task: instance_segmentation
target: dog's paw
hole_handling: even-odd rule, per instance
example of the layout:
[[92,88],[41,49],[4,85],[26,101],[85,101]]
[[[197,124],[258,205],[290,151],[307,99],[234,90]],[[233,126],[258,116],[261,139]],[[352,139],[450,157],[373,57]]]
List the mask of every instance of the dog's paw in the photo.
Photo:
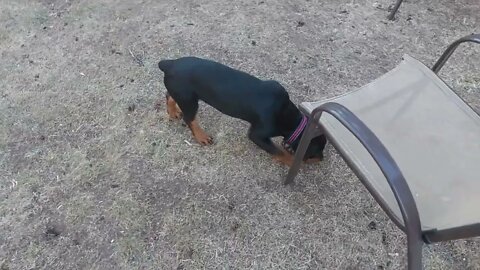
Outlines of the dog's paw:
[[195,139],[199,144],[205,146],[214,144],[213,143],[213,138],[204,133],[200,134],[197,134],[195,137]]
[[183,114],[181,110],[176,106],[169,106],[167,107],[167,111],[170,120],[178,120],[182,118]]
[[318,158],[314,158],[306,159],[304,162],[307,164],[311,164],[318,163],[322,161],[323,161],[323,157],[321,158],[320,158],[316,157]]
[[273,159],[278,162],[282,164],[286,165],[289,167],[290,167],[294,164],[293,163],[294,160],[292,155],[286,152],[282,152],[282,154],[276,155],[273,156]]
[[168,112],[169,118],[169,120],[173,121],[174,120],[178,120],[182,118],[183,114],[181,111],[177,110],[176,110],[172,112]]
[[172,97],[168,96],[167,95],[166,103],[167,111],[170,120],[176,120],[181,119],[183,115],[181,110],[178,105]]

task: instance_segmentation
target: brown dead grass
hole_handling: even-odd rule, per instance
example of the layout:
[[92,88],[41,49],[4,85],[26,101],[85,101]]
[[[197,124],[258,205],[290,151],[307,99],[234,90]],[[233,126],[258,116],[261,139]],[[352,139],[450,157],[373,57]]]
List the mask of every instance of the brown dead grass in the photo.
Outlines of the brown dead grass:
[[[157,113],[154,106],[165,90],[156,64],[159,59],[190,55],[208,57],[264,78],[276,79],[286,86],[295,102],[318,99],[340,94],[370,81],[394,66],[406,52],[431,65],[451,40],[478,30],[480,5],[472,0],[407,2],[401,7],[397,22],[385,21],[386,9],[391,1],[299,1],[170,1],[57,0],[27,1],[0,0],[0,242],[0,269],[397,269],[405,266],[405,237],[387,218],[334,150],[328,146],[324,163],[305,167],[295,187],[284,187],[279,183],[287,171],[246,139],[247,124],[223,115],[206,106],[201,107],[201,124],[217,143],[210,147],[200,147],[192,139],[188,129],[177,122],[169,122],[163,105]],[[480,108],[478,82],[479,47],[464,46],[448,64],[441,74],[476,109]],[[425,247],[426,269],[480,269],[480,243],[474,239]]]

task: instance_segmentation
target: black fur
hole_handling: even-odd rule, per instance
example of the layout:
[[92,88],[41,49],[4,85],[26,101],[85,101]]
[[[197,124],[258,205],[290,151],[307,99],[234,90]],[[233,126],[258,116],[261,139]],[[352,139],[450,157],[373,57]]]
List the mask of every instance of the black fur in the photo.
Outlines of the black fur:
[[[286,139],[293,133],[302,119],[302,115],[298,108],[290,101],[288,93],[280,83],[272,80],[265,81],[241,71],[236,70],[216,62],[194,57],[186,57],[173,60],[161,60],[158,65],[164,73],[164,83],[169,95],[176,101],[182,111],[185,122],[190,123],[195,117],[198,107],[198,101],[202,100],[223,113],[249,122],[251,126],[247,136],[257,145],[272,155],[279,155],[282,151],[271,141],[271,137],[282,136]],[[305,155],[305,159],[316,158],[323,158],[322,153],[326,143],[325,136],[320,136],[313,139]],[[291,146],[293,150],[297,149],[299,138]]]

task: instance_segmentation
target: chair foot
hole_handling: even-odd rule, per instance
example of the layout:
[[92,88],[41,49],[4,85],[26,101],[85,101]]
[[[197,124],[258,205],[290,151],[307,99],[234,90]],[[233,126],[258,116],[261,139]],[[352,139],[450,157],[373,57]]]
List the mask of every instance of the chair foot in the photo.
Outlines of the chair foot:
[[285,185],[293,183],[294,179],[298,173],[299,170],[307,149],[312,139],[316,133],[316,126],[310,119],[300,140],[299,146],[297,148],[292,166],[290,168],[287,176],[284,182],[284,186]]
[[392,22],[395,18],[395,15],[397,12],[400,6],[403,1],[404,0],[397,0],[397,1],[394,6],[392,10],[388,16],[388,20],[392,20]]
[[422,251],[423,243],[421,239],[412,239],[413,237],[411,238],[407,235],[408,248],[407,255],[408,253],[408,270],[420,270],[423,268],[422,261]]

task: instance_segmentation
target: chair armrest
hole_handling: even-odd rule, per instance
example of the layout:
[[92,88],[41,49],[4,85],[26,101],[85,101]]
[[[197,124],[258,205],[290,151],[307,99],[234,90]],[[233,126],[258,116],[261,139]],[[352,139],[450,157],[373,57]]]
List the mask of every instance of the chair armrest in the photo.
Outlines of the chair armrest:
[[400,209],[404,223],[404,229],[408,237],[414,239],[421,239],[421,227],[419,215],[414,198],[406,181],[399,168],[385,147],[371,130],[356,116],[352,112],[342,105],[334,102],[328,102],[314,109],[312,113],[312,121],[318,122],[323,112],[327,113],[335,118],[356,137],[369,153],[377,164],[386,178]]
[[471,42],[480,44],[480,34],[473,34],[461,38],[456,41],[450,45],[434,65],[431,70],[435,73],[438,73],[443,66],[453,53],[460,44],[466,42]]

